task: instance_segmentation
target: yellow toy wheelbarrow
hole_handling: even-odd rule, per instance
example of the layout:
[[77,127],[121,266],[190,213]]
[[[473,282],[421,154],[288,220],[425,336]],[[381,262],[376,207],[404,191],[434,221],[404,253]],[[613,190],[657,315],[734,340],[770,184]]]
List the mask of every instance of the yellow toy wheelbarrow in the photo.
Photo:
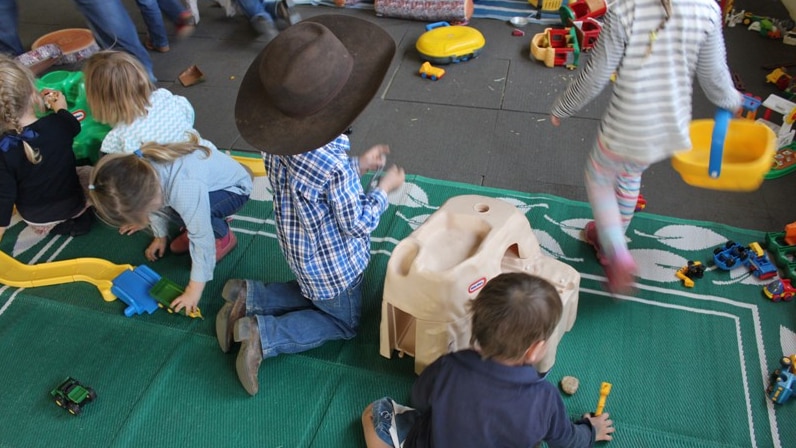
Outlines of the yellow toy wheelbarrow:
[[771,129],[760,123],[744,119],[733,119],[730,111],[721,109],[716,113],[715,120],[705,119],[692,121],[690,128],[691,150],[675,154],[672,159],[672,165],[687,184],[703,188],[728,191],[752,191],[758,188],[771,168],[775,151],[776,136]]

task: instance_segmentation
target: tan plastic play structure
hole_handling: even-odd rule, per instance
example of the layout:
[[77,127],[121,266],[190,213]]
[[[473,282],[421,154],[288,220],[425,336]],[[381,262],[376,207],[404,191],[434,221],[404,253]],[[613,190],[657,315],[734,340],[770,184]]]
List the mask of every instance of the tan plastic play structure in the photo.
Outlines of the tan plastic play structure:
[[445,353],[470,347],[470,317],[467,306],[489,279],[506,272],[525,272],[548,280],[559,292],[563,305],[563,317],[548,342],[548,353],[535,367],[542,372],[548,371],[554,364],[558,344],[564,333],[572,328],[576,318],[580,276],[574,268],[543,254],[526,216],[512,205],[502,200],[476,195],[464,195],[451,198],[410,235],[395,247],[388,263],[385,281],[380,332],[380,354],[388,359],[396,349],[401,357],[405,354],[415,357],[415,372],[419,374],[425,367]]

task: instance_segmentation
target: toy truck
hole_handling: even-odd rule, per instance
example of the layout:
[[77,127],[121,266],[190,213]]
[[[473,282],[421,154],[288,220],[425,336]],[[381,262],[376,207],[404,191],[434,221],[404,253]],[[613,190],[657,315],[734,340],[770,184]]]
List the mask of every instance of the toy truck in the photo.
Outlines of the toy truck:
[[685,287],[690,288],[695,287],[694,278],[703,278],[705,267],[701,262],[689,260],[686,266],[681,267],[676,273],[676,277],[682,280]]
[[418,72],[421,77],[425,79],[430,79],[434,81],[440,79],[444,76],[446,72],[444,69],[432,66],[427,60],[421,66]]
[[751,271],[754,276],[762,280],[771,278],[777,275],[777,269],[771,262],[762,247],[756,242],[752,242],[749,246],[750,252],[745,264]]
[[719,268],[723,270],[730,270],[742,266],[747,267],[752,273],[756,277],[763,280],[771,278],[777,275],[777,268],[771,263],[762,247],[756,242],[752,243],[747,247],[733,241],[729,241],[721,247],[714,249],[714,264]]
[[714,249],[714,263],[719,269],[726,270],[730,270],[739,266],[746,262],[749,256],[749,253],[747,248],[733,241],[728,241],[722,246]]
[[59,406],[67,410],[70,414],[75,415],[80,414],[83,405],[96,399],[96,393],[92,388],[82,385],[79,381],[71,377],[68,377],[56,387],[50,393],[55,403]]
[[770,400],[776,404],[784,404],[796,391],[796,372],[794,372],[794,362],[796,362],[796,355],[784,356],[780,359],[780,367],[773,372],[770,377],[769,385],[766,391]]

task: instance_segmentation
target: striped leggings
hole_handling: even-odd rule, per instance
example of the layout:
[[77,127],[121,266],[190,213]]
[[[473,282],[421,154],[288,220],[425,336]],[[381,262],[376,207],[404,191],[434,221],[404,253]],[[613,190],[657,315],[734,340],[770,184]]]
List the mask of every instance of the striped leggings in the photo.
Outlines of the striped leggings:
[[592,209],[599,240],[602,250],[607,257],[613,258],[619,253],[628,252],[625,233],[633,217],[639,193],[642,173],[646,170],[649,165],[624,160],[605,146],[601,134],[597,139],[588,159],[585,172],[585,181],[587,192]]

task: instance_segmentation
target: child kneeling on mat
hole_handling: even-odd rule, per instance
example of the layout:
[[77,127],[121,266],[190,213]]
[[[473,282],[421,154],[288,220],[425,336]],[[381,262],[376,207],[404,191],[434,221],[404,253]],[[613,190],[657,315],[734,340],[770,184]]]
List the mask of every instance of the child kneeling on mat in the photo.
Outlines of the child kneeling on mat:
[[267,173],[273,189],[273,212],[279,244],[296,279],[289,282],[267,282],[238,279],[229,280],[221,293],[226,302],[217,315],[216,330],[221,350],[230,351],[233,339],[242,343],[236,365],[239,380],[249,394],[254,395],[259,391],[258,372],[263,358],[309,350],[332,340],[351,339],[356,335],[360,318],[362,277],[370,259],[370,236],[388,206],[387,193],[404,183],[404,171],[391,166],[372,191],[363,191],[360,174],[383,165],[389,149],[386,145],[375,145],[358,158],[349,156],[350,142],[344,132],[367,105],[380,86],[395,51],[395,44],[389,34],[369,21],[341,15],[321,15],[303,21],[288,28],[271,41],[250,66],[241,84],[235,108],[236,121],[242,137],[251,144],[262,149]]
[[153,262],[163,256],[166,248],[169,220],[174,219],[185,227],[189,242],[189,249],[192,262],[190,280],[183,294],[171,303],[175,311],[195,312],[206,282],[212,280],[215,264],[236,246],[237,240],[226,219],[239,210],[249,198],[253,185],[250,174],[241,164],[222,152],[200,145],[196,134],[188,142],[165,145],[148,143],[132,154],[110,154],[101,158],[92,173],[89,187],[89,195],[100,217],[111,225],[145,227],[150,224],[155,237],[145,251],[146,258]]

